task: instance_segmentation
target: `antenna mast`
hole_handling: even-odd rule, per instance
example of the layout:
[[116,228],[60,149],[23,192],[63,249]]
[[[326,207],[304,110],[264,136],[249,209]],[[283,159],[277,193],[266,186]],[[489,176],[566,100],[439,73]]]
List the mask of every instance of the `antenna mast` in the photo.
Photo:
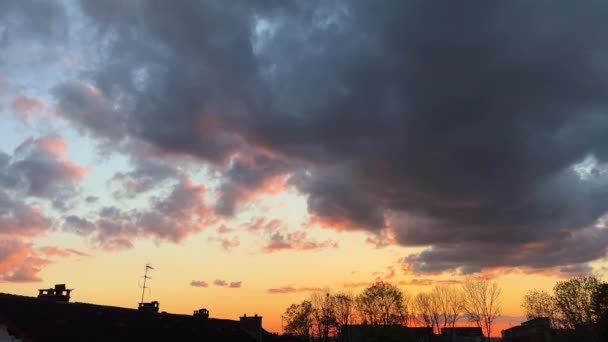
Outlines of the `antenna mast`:
[[154,268],[148,263],[147,263],[145,268],[144,281],[142,289],[141,303],[144,303],[144,299],[145,289],[150,287],[147,287],[146,284],[147,279],[152,279],[152,278],[147,276],[148,270],[154,270]]

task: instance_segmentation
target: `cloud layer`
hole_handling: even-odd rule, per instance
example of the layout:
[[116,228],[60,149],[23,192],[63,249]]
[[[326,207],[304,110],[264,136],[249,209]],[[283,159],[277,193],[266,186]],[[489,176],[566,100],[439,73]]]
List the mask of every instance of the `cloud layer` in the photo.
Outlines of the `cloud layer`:
[[[467,273],[502,267],[573,270],[606,256],[608,230],[595,223],[608,212],[608,106],[605,95],[608,89],[607,44],[602,34],[607,28],[608,5],[598,1],[578,5],[567,0],[447,3],[400,1],[379,5],[364,1],[323,1],[235,2],[228,5],[211,2],[126,2],[115,0],[102,3],[82,1],[80,8],[103,46],[98,62],[80,78],[60,83],[51,90],[60,115],[84,133],[137,158],[144,147],[159,157],[195,157],[221,174],[218,200],[204,209],[229,218],[260,195],[294,188],[306,197],[311,224],[333,229],[366,231],[379,238],[369,240],[425,248],[421,253],[405,256],[405,269],[417,273],[458,272]],[[158,198],[150,211],[125,212],[109,208],[79,227],[82,232],[94,227],[98,241],[119,245],[130,235],[148,235],[176,242],[200,227],[196,218],[204,208],[186,201],[198,188],[181,184],[175,191],[186,198],[183,209],[177,209],[177,197]],[[171,176],[173,171],[149,166],[115,178],[133,188],[133,193],[147,191],[156,180]],[[272,237],[267,250],[285,246],[307,249],[292,236],[281,234]],[[46,195],[49,186],[22,182],[33,195]]]

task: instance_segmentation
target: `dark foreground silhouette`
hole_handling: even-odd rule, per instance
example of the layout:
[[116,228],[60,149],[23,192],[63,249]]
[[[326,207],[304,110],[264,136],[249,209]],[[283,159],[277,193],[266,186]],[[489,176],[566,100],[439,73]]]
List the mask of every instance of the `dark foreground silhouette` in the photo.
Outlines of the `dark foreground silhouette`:
[[[200,315],[195,316],[139,311],[135,309],[80,303],[74,303],[0,293],[0,325],[5,325],[11,335],[25,341],[196,341],[233,341],[237,342],[274,341],[278,338],[261,328],[261,316],[259,329],[252,328],[250,317],[244,317],[241,321],[207,318]],[[257,317],[251,317],[255,322]]]

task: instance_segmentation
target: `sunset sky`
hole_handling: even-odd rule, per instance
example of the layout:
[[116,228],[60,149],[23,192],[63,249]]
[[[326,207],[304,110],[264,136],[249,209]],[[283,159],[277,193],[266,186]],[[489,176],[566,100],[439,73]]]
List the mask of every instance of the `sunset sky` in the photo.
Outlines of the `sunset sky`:
[[239,1],[45,1],[0,1],[0,291],[35,296],[38,289],[66,282],[76,301],[130,307],[137,306],[145,263],[154,265],[147,300],[158,300],[163,311],[185,314],[206,306],[214,317],[235,319],[245,313],[263,315],[266,330],[280,331],[282,313],[289,304],[301,301],[313,291],[361,291],[376,280],[387,280],[411,295],[440,284],[458,284],[465,276],[480,274],[497,279],[504,291],[503,327],[522,321],[521,297],[529,289],[550,289],[558,279],[585,273],[608,278],[608,42],[608,3],[561,1],[369,1],[365,0]]

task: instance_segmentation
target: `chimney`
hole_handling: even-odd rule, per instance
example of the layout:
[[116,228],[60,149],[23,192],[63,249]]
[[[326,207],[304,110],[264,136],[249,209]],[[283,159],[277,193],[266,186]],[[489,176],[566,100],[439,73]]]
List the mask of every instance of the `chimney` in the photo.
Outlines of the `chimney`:
[[262,342],[262,317],[256,314],[252,317],[245,314],[240,319],[240,329],[244,331],[248,334],[254,338],[259,342]]

